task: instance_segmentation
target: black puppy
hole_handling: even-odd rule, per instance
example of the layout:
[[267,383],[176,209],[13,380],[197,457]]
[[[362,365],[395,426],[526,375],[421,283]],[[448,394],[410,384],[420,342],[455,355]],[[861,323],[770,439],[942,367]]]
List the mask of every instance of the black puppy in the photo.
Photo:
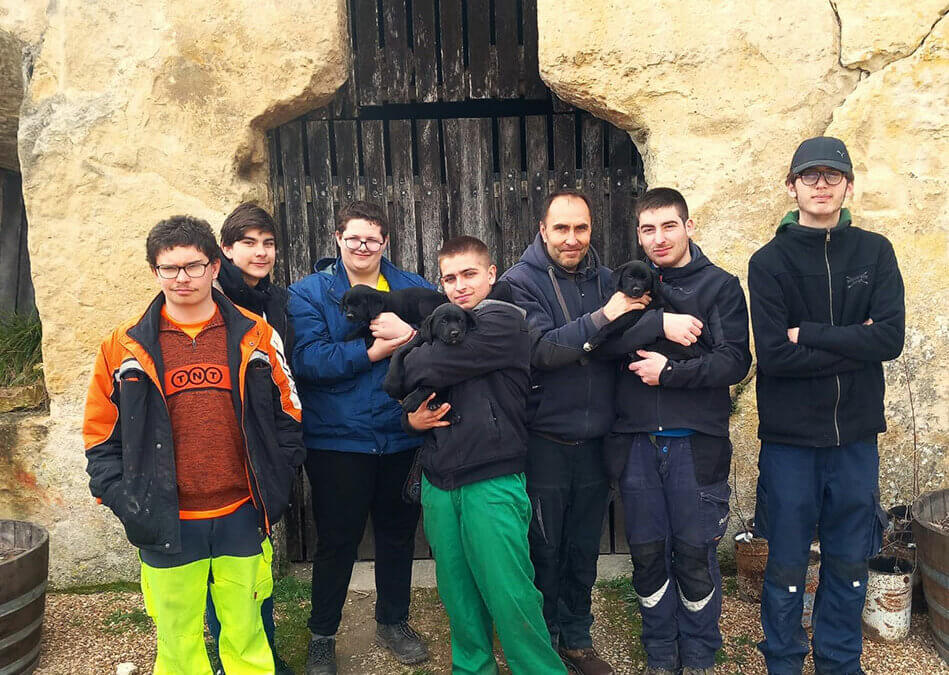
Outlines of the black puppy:
[[[663,296],[657,273],[649,264],[639,260],[633,260],[618,267],[614,273],[614,291],[618,291],[636,300],[648,292],[652,298],[649,309],[670,307]],[[633,310],[622,315],[599,330],[583,347],[586,352],[592,351],[610,339],[621,335],[628,329],[635,325],[646,310]],[[697,356],[695,349],[662,338],[642,349],[661,353],[671,360],[685,360]],[[639,360],[639,356],[634,356],[633,360]]]
[[[429,343],[437,339],[448,345],[459,344],[464,340],[468,330],[474,327],[476,319],[474,313],[452,304],[443,304],[435,309],[433,313],[425,319],[416,335],[408,342],[397,349],[392,356],[387,374],[382,387],[392,398],[401,399],[404,415],[415,411],[435,390],[428,387],[419,387],[403,397],[403,362],[406,355],[417,346],[423,343]],[[437,397],[428,402],[428,409],[436,410],[443,402]]]
[[364,285],[357,285],[348,290],[342,297],[341,307],[346,319],[358,325],[344,339],[352,340],[363,336],[369,345],[373,341],[369,327],[369,323],[380,314],[387,311],[394,313],[407,323],[418,325],[440,305],[448,302],[446,295],[423,287],[413,287],[387,292],[382,292]]

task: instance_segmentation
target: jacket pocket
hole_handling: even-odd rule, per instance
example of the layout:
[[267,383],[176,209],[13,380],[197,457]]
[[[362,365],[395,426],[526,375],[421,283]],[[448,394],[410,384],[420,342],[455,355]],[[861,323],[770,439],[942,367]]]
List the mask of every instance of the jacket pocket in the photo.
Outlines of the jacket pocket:
[[123,525],[129,542],[137,547],[150,546],[161,543],[159,524],[161,520],[152,508],[153,496],[151,491],[152,483],[150,478],[138,477],[130,482],[125,476],[122,481],[110,495],[111,504],[108,504]]
[[335,394],[347,392],[352,390],[356,387],[358,378],[350,378],[319,386],[326,392]]

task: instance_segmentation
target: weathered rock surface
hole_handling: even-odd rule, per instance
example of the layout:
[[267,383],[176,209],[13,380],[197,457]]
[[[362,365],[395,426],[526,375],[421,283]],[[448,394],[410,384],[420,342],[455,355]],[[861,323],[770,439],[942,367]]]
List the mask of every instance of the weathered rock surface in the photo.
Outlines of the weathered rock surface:
[[[917,457],[922,490],[943,486],[949,473],[949,390],[945,365],[949,360],[949,223],[949,92],[949,18],[941,19],[918,50],[865,79],[835,113],[827,133],[845,139],[857,163],[853,209],[856,222],[887,236],[895,247],[906,287],[907,334],[902,357],[887,365],[887,406],[888,432],[881,437],[881,486],[884,494],[908,504],[913,496],[913,458]],[[914,418],[917,443],[913,444]]]
[[348,35],[344,0],[289,0],[279,3],[226,0],[48,3],[44,0],[26,0],[0,12],[0,38],[10,35],[25,43],[32,67],[19,122],[19,150],[30,233],[29,244],[37,306],[44,326],[44,372],[53,400],[45,438],[14,444],[8,454],[24,474],[0,472],[0,481],[27,474],[32,489],[0,494],[0,514],[33,518],[51,530],[53,584],[62,584],[136,577],[138,563],[118,521],[89,497],[80,431],[82,401],[98,342],[119,322],[141,311],[157,289],[145,261],[144,241],[147,231],[162,218],[183,212],[208,219],[216,230],[234,205],[248,199],[268,204],[266,130],[325,103],[345,80],[348,69]]
[[908,55],[917,49],[936,21],[949,10],[949,4],[944,0],[918,0],[914,2],[891,2],[880,0],[835,0],[834,4],[840,20],[841,42],[841,61],[844,66],[859,68],[873,72],[891,62]]

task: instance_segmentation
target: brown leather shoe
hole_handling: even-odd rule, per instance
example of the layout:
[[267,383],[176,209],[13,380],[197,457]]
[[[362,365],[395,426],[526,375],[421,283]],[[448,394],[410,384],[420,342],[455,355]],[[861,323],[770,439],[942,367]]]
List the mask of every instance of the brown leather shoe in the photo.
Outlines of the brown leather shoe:
[[572,670],[581,675],[613,675],[614,671],[611,665],[600,658],[596,650],[592,647],[577,649],[568,649],[561,647],[559,653],[565,664]]

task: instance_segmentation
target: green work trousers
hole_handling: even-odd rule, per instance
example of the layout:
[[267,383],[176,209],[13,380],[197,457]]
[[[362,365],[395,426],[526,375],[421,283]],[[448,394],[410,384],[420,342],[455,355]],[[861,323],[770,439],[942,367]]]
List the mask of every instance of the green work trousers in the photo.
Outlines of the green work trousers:
[[513,675],[548,675],[567,672],[552,646],[542,612],[542,596],[533,583],[534,571],[530,560],[527,536],[531,513],[524,474],[514,474],[481,481],[448,491],[439,489],[423,478],[422,497],[425,532],[435,557],[438,591],[449,617],[452,649],[452,673],[464,675],[494,675],[499,671],[493,655],[493,623]]

